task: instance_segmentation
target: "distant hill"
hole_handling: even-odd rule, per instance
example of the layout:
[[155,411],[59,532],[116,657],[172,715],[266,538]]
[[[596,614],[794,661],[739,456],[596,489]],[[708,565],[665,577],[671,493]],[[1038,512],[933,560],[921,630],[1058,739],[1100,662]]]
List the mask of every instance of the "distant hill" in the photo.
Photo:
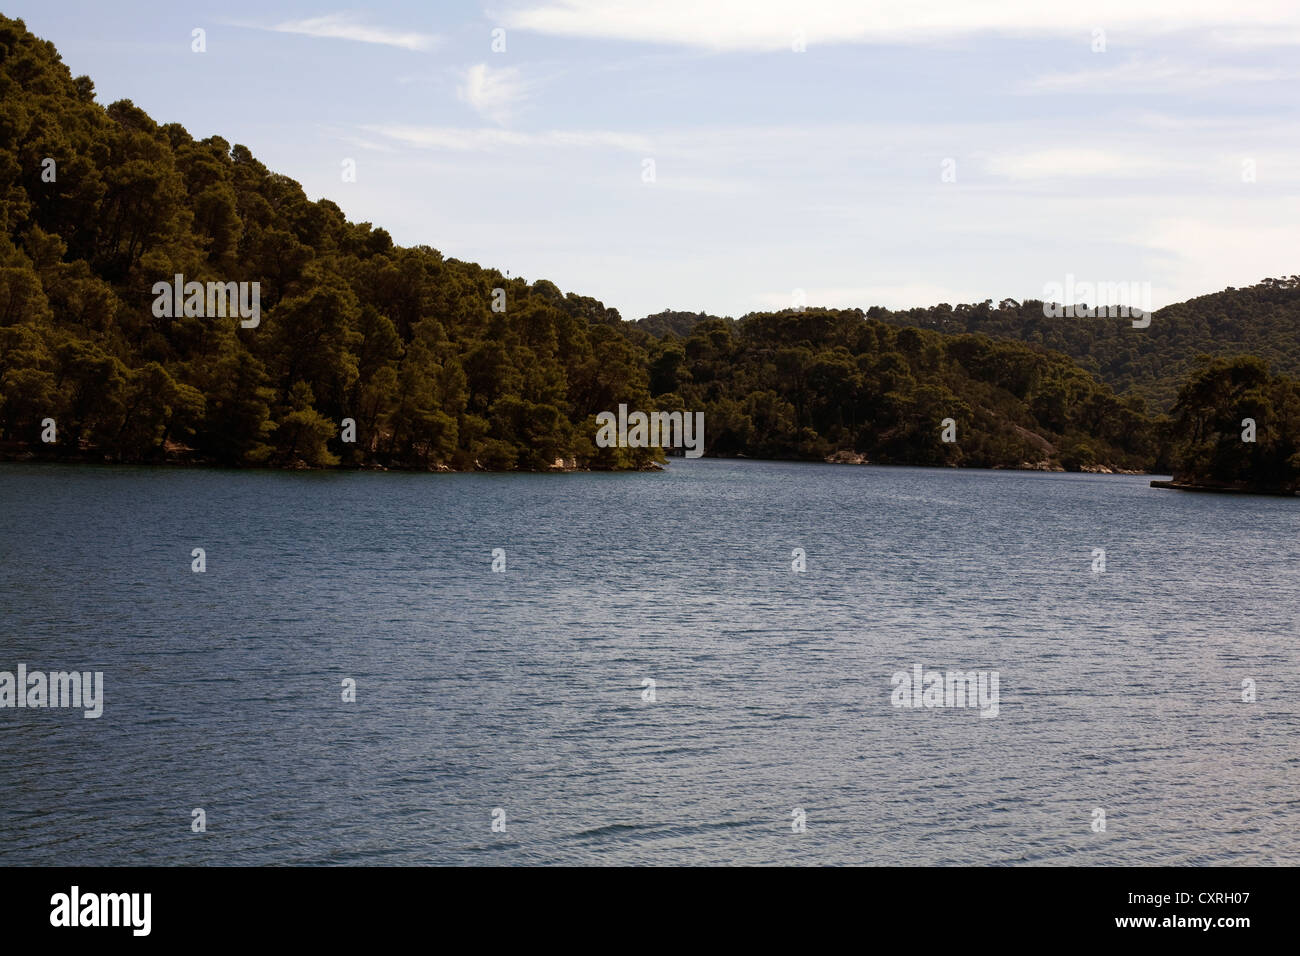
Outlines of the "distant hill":
[[[979,335],[956,335],[891,325],[850,310],[810,310],[752,314],[734,322],[716,318],[697,323],[687,338],[668,337],[650,345],[650,392],[663,404],[705,410],[712,453],[778,458],[820,458],[859,455],[876,462],[1006,467],[1146,469],[1160,459],[1158,430],[1137,399],[1122,402],[1103,384],[1064,355],[1028,345]],[[956,441],[944,441],[943,421],[951,422]]]
[[[948,304],[899,310],[870,307],[865,314],[880,321],[949,333],[980,333],[1037,345],[1066,354],[1114,388],[1118,395],[1140,395],[1153,410],[1169,410],[1175,401],[1179,388],[1193,372],[1198,356],[1227,357],[1249,353],[1264,359],[1275,372],[1300,376],[1300,276],[1269,279],[1243,289],[1230,288],[1156,310],[1148,328],[1135,328],[1128,318],[1045,317],[1041,300]],[[688,313],[660,313],[673,318],[670,323],[657,316],[641,320],[642,327],[659,337],[669,331],[681,337]]]

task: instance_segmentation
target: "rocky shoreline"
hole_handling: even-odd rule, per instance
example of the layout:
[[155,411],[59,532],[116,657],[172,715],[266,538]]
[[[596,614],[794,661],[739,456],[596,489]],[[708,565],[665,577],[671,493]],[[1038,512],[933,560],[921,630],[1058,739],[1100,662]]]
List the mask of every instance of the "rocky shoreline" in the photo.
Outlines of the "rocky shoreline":
[[[154,467],[210,468],[235,467],[241,470],[306,471],[381,471],[447,473],[472,473],[493,471],[476,460],[473,468],[457,469],[444,463],[420,464],[382,464],[373,462],[362,464],[341,464],[329,466],[312,465],[301,459],[290,463],[235,466],[224,465],[189,453],[190,449],[179,449],[163,458],[151,461],[121,462],[85,449],[73,454],[54,455],[38,454],[26,446],[6,442],[10,447],[0,446],[0,462],[15,462],[112,466],[127,465]],[[575,458],[558,458],[547,468],[531,472],[515,469],[504,473],[571,473],[601,470],[579,464]],[[664,471],[664,465],[652,461],[638,468],[621,469],[627,471]]]
[[[122,463],[84,448],[80,453],[56,456],[37,454],[28,446],[17,443],[4,443],[0,448],[0,461],[109,465],[118,464],[133,464],[150,466],[223,467],[216,463],[193,455],[192,450],[182,446],[172,446],[165,458],[153,461]],[[314,466],[300,460],[286,464],[245,466],[259,469],[289,471],[341,470],[390,471],[444,473],[470,473],[491,471],[476,460],[473,468],[457,469],[443,463],[423,464],[343,464],[332,466]],[[1055,461],[1045,459],[1037,462],[1022,461],[1017,465],[996,465],[992,470],[1009,470],[1066,473],[1067,469]],[[595,470],[571,458],[556,458],[548,468],[529,473],[564,473],[587,472]],[[839,451],[823,459],[828,464],[866,465],[873,463],[866,456],[855,452]],[[1249,489],[1216,488],[1178,483],[1153,481],[1151,486],[1177,488],[1181,490],[1215,490],[1288,495],[1293,493],[1287,491],[1253,492]],[[1098,464],[1081,466],[1078,473],[1140,475],[1148,472]],[[649,461],[639,469],[623,469],[629,471],[664,471],[665,465]],[[748,456],[735,455],[725,457],[743,460]]]
[[[1068,469],[1056,462],[1046,459],[1036,462],[1023,461],[1014,466],[1006,465],[993,466],[993,470],[1011,470],[1067,473]],[[1133,470],[1101,464],[1084,465],[1078,469],[1078,473],[1105,474],[1141,475],[1150,473],[1140,470]],[[871,463],[867,456],[853,452],[839,451],[825,458],[824,463],[833,464],[866,465]]]

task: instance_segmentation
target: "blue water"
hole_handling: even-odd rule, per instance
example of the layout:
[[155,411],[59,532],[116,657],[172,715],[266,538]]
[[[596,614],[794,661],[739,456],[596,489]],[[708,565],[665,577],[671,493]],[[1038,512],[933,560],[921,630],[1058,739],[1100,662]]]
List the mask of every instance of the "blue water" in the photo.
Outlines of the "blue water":
[[[0,670],[103,670],[104,716],[88,721],[79,710],[0,709],[0,864],[1300,864],[1300,663],[1300,505],[1295,500],[1191,494],[1152,489],[1139,477],[675,460],[666,473],[537,475],[252,472],[0,464]],[[1000,673],[1000,712],[893,707],[891,675],[914,665]],[[192,809],[206,811],[207,833],[191,832]],[[806,550],[807,572],[791,571],[792,549]],[[190,570],[195,547],[206,549],[206,573]],[[506,572],[491,571],[493,548],[505,549]],[[357,702],[341,701],[344,679],[356,680]],[[1242,702],[1242,680],[1256,680],[1256,701]],[[1106,572],[1093,572],[1093,548],[1105,548]],[[1106,831],[1093,832],[1095,808],[1106,811]],[[643,701],[643,679],[655,680],[655,702]],[[505,811],[505,832],[492,831],[494,809]],[[807,830],[793,832],[794,810],[804,810]]]

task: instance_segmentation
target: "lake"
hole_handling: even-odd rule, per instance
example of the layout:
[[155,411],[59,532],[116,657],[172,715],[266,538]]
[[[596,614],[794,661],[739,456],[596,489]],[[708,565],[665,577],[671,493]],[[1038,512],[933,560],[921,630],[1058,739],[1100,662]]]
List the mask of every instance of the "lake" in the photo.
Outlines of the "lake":
[[[0,708],[0,864],[1300,864],[1300,657],[1300,508],[1294,500],[1153,490],[1144,477],[676,459],[663,474],[513,474],[308,473],[0,464],[0,670],[103,672],[102,717],[73,708]],[[997,674],[998,707],[899,705],[896,677],[914,669]]]

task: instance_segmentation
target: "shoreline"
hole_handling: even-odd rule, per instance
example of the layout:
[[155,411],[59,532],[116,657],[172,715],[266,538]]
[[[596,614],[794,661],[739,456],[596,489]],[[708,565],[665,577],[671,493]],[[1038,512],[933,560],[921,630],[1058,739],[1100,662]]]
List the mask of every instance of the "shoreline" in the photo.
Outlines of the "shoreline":
[[[206,460],[177,457],[151,461],[124,462],[87,454],[75,456],[45,456],[26,451],[0,450],[0,463],[51,464],[103,467],[136,467],[225,470],[248,472],[388,472],[420,474],[536,474],[603,473],[610,474],[660,472],[684,456],[667,456],[663,463],[652,462],[637,468],[611,469],[584,467],[571,458],[545,469],[530,470],[522,469],[497,470],[480,467],[457,469],[444,464],[424,466],[384,465],[375,463],[311,466],[303,462],[281,465],[232,465]],[[1044,462],[986,466],[940,465],[921,463],[868,461],[863,455],[850,460],[833,456],[826,458],[756,458],[743,455],[710,455],[703,458],[716,461],[746,461],[788,464],[869,466],[883,468],[922,468],[940,471],[993,471],[1055,474],[1153,476],[1161,473],[1099,465],[1087,466],[1074,471]],[[1153,482],[1152,487],[1173,486],[1166,482]]]
[[1194,482],[1171,480],[1154,480],[1149,484],[1153,488],[1168,489],[1182,491],[1208,493],[1250,495],[1280,497],[1297,497],[1300,492],[1274,488],[1257,488],[1243,487],[1213,483]]

